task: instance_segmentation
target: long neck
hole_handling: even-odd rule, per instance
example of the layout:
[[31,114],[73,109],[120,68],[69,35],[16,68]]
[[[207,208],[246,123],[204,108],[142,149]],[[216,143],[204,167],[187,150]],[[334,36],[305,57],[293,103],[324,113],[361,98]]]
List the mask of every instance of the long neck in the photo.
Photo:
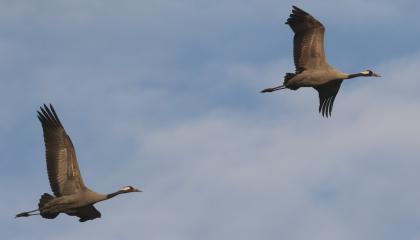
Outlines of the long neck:
[[125,192],[120,190],[115,192],[114,192],[106,195],[106,199],[109,199],[114,197],[120,194],[125,193]]
[[353,74],[348,74],[346,79],[351,79],[356,77],[365,76],[365,74],[361,73],[357,73]]

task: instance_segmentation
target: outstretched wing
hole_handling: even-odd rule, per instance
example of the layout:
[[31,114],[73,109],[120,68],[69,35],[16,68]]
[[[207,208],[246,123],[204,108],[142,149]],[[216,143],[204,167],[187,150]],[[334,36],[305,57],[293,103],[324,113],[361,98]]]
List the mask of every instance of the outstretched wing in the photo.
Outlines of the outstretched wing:
[[50,103],[50,108],[44,104],[37,113],[42,125],[45,145],[46,149],[46,158],[48,175],[51,188],[55,196],[59,197],[60,196],[74,194],[86,188],[83,182],[77,162],[76,155],[73,145],[70,138],[66,133],[64,128],[59,119],[52,105]]
[[325,84],[314,87],[318,92],[319,94],[319,102],[320,100],[319,107],[319,111],[323,116],[327,117],[331,116],[331,114],[333,106],[334,101],[340,88],[341,84],[343,80],[334,80],[336,81],[332,81]]
[[66,213],[71,216],[76,216],[80,218],[79,220],[80,222],[84,222],[88,220],[92,220],[96,218],[100,218],[101,217],[101,213],[92,205],[89,205],[81,207],[77,208],[71,210],[73,211]]
[[308,13],[294,6],[292,12],[287,20],[286,24],[288,24],[294,32],[294,61],[297,74],[308,69],[316,69],[324,66],[328,66],[324,51],[324,34],[325,28],[321,23]]

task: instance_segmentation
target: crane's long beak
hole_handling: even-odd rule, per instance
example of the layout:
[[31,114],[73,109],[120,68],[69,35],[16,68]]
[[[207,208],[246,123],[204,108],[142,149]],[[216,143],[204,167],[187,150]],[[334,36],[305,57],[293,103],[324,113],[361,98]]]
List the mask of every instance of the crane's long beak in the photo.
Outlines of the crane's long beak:
[[373,73],[372,76],[375,77],[382,77],[382,76],[376,73]]
[[138,189],[134,189],[133,192],[142,192],[142,190]]

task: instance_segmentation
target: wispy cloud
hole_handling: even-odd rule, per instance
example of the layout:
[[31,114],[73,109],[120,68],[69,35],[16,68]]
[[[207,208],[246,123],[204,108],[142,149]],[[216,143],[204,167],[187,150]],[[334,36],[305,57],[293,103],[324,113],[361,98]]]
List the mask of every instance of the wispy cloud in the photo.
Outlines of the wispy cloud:
[[[0,201],[1,221],[6,239],[69,239],[89,237],[93,239],[129,239],[133,237],[153,239],[418,239],[420,215],[417,205],[420,196],[417,192],[420,131],[416,124],[420,121],[417,68],[420,63],[420,50],[409,44],[384,52],[376,52],[375,44],[365,43],[372,49],[354,48],[352,44],[363,41],[364,36],[376,36],[376,32],[365,32],[393,16],[401,20],[407,17],[400,14],[411,2],[393,3],[385,1],[343,3],[340,7],[327,0],[319,4],[301,2],[296,4],[322,18],[335,34],[327,35],[332,64],[358,70],[371,66],[384,77],[375,79],[365,78],[344,82],[335,103],[332,119],[324,119],[317,114],[318,98],[313,88],[263,95],[258,93],[262,88],[280,83],[284,73],[293,70],[291,55],[291,30],[282,24],[289,13],[291,4],[274,1],[231,1],[227,2],[157,1],[150,3],[131,1],[120,2],[66,1],[49,5],[45,3],[11,4],[3,3],[2,27],[11,31],[11,35],[0,40],[0,50],[12,59],[1,58],[3,74],[0,99],[3,103],[0,119],[2,161],[1,180],[8,192]],[[80,225],[75,218],[60,215],[54,222],[38,218],[13,220],[15,212],[35,207],[39,196],[48,189],[41,129],[35,115],[36,108],[43,102],[52,102],[75,145],[85,183],[98,192],[110,192],[129,183],[145,191],[98,204],[103,218]],[[351,26],[365,22],[366,28],[352,28],[351,34],[341,32],[336,26]],[[382,25],[377,32],[389,36],[389,31]],[[412,30],[401,25],[399,32]]]

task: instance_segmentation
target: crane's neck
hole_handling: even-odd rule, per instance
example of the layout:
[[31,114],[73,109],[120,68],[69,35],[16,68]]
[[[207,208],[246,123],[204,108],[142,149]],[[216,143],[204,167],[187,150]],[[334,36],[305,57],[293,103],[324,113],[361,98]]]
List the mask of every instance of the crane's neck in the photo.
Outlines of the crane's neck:
[[350,79],[363,76],[366,76],[366,74],[361,72],[362,73],[348,74],[346,78],[346,79]]
[[107,200],[108,199],[109,199],[114,197],[120,194],[125,193],[125,191],[120,190],[106,195],[105,194]]

